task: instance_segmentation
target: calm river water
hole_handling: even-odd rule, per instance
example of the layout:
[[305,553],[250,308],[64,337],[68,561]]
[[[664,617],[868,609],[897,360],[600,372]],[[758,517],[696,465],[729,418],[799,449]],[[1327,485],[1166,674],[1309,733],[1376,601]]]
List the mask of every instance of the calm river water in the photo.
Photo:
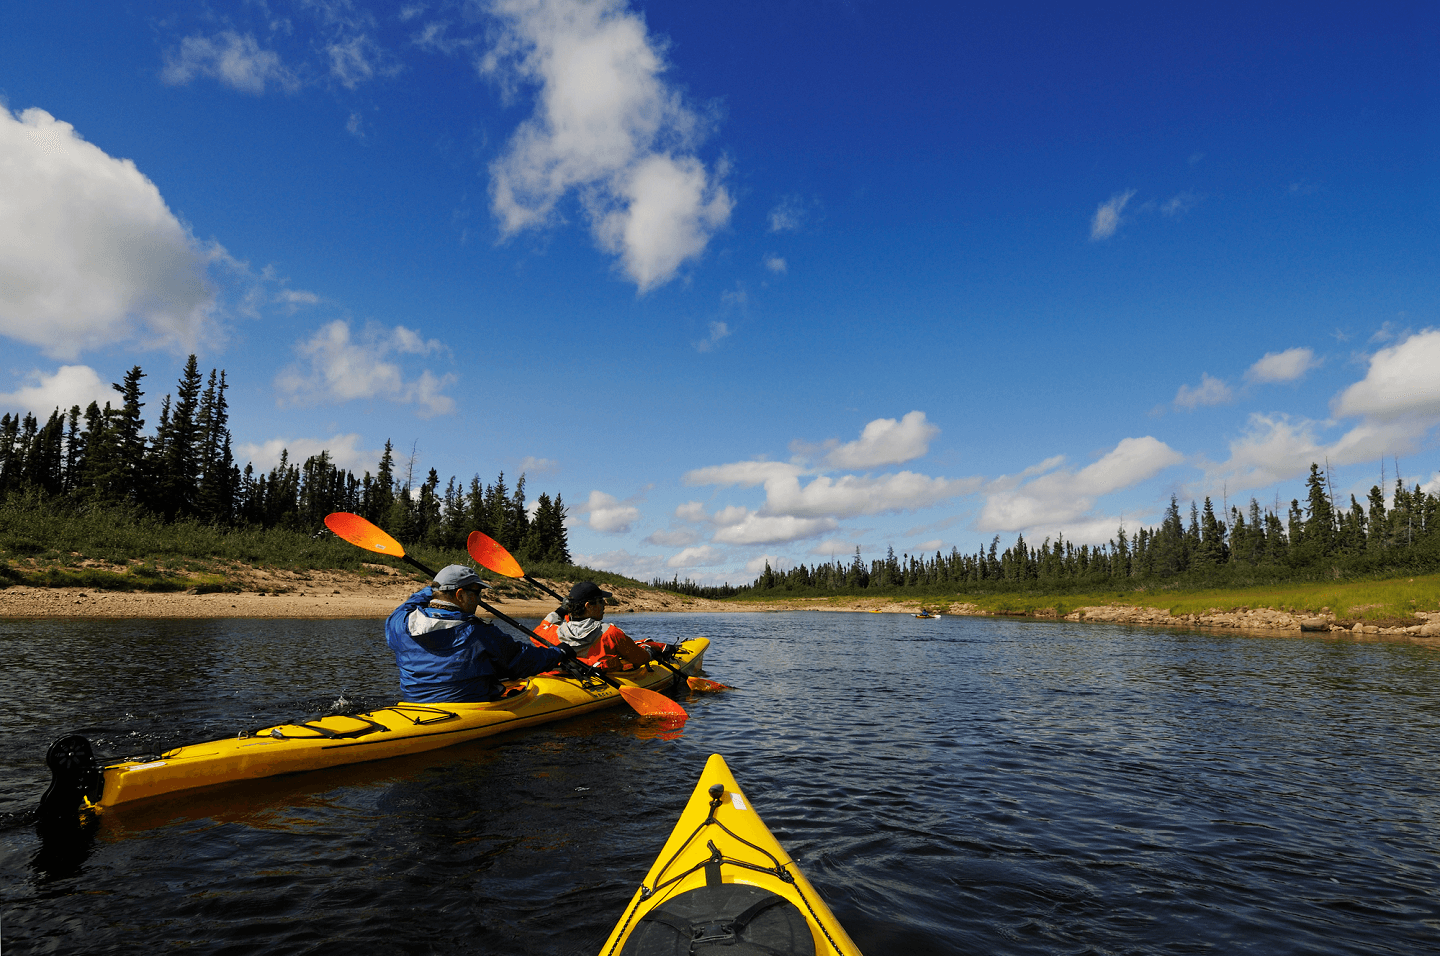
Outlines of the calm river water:
[[1440,951],[1440,649],[1344,639],[1251,636],[1043,622],[860,614],[626,615],[619,622],[634,636],[713,638],[706,671],[739,689],[686,700],[691,717],[679,739],[667,740],[623,709],[425,755],[222,788],[181,801],[108,814],[88,847],[48,850],[21,816],[49,783],[42,756],[53,737],[79,730],[106,756],[158,750],[327,711],[339,700],[383,706],[398,690],[377,621],[0,622],[0,732],[0,945],[5,953],[596,953],[665,839],[709,752],[723,753],[743,788],[866,954],[1415,954]]

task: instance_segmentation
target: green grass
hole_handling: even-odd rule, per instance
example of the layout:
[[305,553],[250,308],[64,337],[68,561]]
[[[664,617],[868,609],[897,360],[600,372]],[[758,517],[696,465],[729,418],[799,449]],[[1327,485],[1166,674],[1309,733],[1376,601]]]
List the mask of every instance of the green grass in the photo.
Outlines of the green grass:
[[972,604],[984,611],[1000,614],[1063,616],[1085,606],[1115,604],[1165,609],[1176,615],[1213,613],[1264,607],[1298,613],[1317,614],[1326,609],[1342,620],[1373,622],[1411,620],[1416,611],[1440,611],[1440,573],[1382,580],[1272,584],[1230,589],[1207,588],[1188,590],[1169,587],[1141,590],[1064,593],[942,594],[911,595],[899,592],[820,597],[789,596],[783,592],[763,592],[735,600],[737,604],[791,599],[839,606],[851,604],[857,599],[870,598],[916,605]]
[[[0,587],[18,584],[128,591],[239,590],[234,581],[237,570],[255,568],[304,572],[330,570],[369,573],[364,565],[394,566],[419,586],[426,577],[407,563],[358,548],[328,534],[316,538],[308,533],[286,529],[228,528],[188,520],[168,524],[144,512],[125,507],[63,505],[13,494],[0,503]],[[569,581],[592,578],[603,586],[644,587],[640,582],[618,575],[571,566],[537,565],[526,569],[536,576]],[[419,563],[435,570],[452,563],[470,563],[466,552],[420,545],[406,550]],[[480,570],[502,596],[548,598],[523,581],[511,580]]]

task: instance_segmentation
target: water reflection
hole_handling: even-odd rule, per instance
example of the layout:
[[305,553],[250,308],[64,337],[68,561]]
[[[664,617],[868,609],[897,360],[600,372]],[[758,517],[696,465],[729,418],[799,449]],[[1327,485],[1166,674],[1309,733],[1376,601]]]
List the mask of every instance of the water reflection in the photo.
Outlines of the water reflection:
[[[1440,847],[1440,653],[1417,645],[953,618],[920,622],[893,614],[627,615],[632,637],[712,637],[707,670],[741,690],[687,696],[683,735],[619,709],[424,755],[220,788],[109,813],[90,843],[42,853],[32,822],[0,830],[0,896],[7,943],[80,952],[184,946],[205,953],[246,947],[284,953],[349,948],[507,953],[595,951],[653,859],[710,752],[723,752],[746,792],[864,950],[873,954],[1094,952],[1415,953],[1432,948],[1440,918],[1434,890]],[[324,711],[341,695],[366,707],[392,701],[396,679],[376,622],[0,623],[0,636],[21,666],[0,676],[13,705],[0,719],[11,746],[0,752],[0,810],[18,820],[47,784],[41,757],[54,736],[87,727],[113,752],[160,748]]]

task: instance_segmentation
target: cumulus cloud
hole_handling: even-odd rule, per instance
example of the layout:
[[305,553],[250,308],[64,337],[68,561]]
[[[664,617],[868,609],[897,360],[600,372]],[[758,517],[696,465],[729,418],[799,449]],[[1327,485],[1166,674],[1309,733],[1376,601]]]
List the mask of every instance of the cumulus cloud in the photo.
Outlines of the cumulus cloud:
[[939,428],[928,422],[925,413],[917,410],[909,412],[901,419],[875,419],[865,426],[859,439],[834,448],[826,457],[826,463],[832,467],[842,469],[862,469],[891,464],[898,464],[921,457],[927,453],[930,441],[940,432]]
[[1360,415],[1383,421],[1392,421],[1406,417],[1430,420],[1440,418],[1440,341],[1440,330],[1430,329],[1410,336],[1395,346],[1380,350],[1371,357],[1365,378],[1346,389],[1333,403],[1334,413],[1341,416]]
[[[1335,419],[1358,417],[1362,420],[1328,443],[1320,434],[1338,425],[1337,421],[1318,422],[1298,416],[1251,414],[1243,433],[1229,444],[1229,459],[1221,463],[1204,463],[1204,488],[1224,485],[1233,491],[1264,487],[1304,475],[1310,464],[1328,462],[1334,467],[1374,461],[1389,456],[1413,453],[1440,420],[1440,378],[1433,370],[1440,366],[1440,330],[1424,330],[1372,355],[1365,378],[1347,388],[1330,403]],[[1302,374],[1312,361],[1305,355],[1270,362],[1270,373],[1283,382],[1285,374]],[[1277,357],[1267,356],[1257,366],[1290,354],[1281,352]]]
[[574,554],[575,562],[581,566],[612,572],[643,581],[648,581],[665,574],[665,560],[662,556],[636,555],[622,548],[609,551],[591,554],[583,553]]
[[678,506],[675,511],[675,516],[680,520],[698,523],[704,522],[709,520],[702,503],[697,501],[691,501]]
[[24,377],[25,384],[14,392],[0,394],[0,406],[19,413],[32,412],[39,418],[44,419],[57,408],[63,413],[77,405],[84,411],[92,401],[102,407],[114,397],[119,405],[119,398],[110,385],[88,366],[78,365],[65,365],[49,376],[36,369]]
[[1096,499],[1153,477],[1164,469],[1184,461],[1181,454],[1153,437],[1126,438],[1102,458],[1077,472],[1066,468],[1049,471],[1017,486],[1002,479],[993,484],[977,522],[978,529],[984,532],[1012,531],[1039,526],[1051,527],[1081,519],[1093,506]]
[[827,515],[847,518],[925,508],[978,489],[980,485],[979,479],[958,479],[934,478],[907,471],[876,477],[845,475],[834,478],[822,474],[803,486],[797,477],[779,478],[765,483],[766,495],[765,512],[813,517]]
[[157,187],[128,160],[113,158],[80,137],[73,127],[40,109],[27,109],[16,116],[0,105],[0,251],[0,334],[34,345],[53,358],[73,359],[88,348],[109,347],[128,339],[188,352],[216,334],[212,314],[217,304],[205,272],[211,263],[225,257],[223,249],[202,247],[168,208]]
[[520,461],[520,470],[522,474],[536,474],[555,473],[559,471],[559,463],[552,459],[527,456]]
[[1249,368],[1246,373],[1247,380],[1265,383],[1271,383],[1295,381],[1320,364],[1311,349],[1298,347],[1275,353],[1268,353]]
[[806,469],[796,464],[766,461],[748,461],[723,465],[702,467],[685,473],[682,479],[685,484],[695,486],[707,485],[752,487],[773,480],[802,475]]
[[773,273],[784,275],[787,271],[787,263],[785,259],[778,256],[771,255],[765,257],[764,262],[765,267]]
[[1093,242],[1109,238],[1116,232],[1121,221],[1122,212],[1136,191],[1132,189],[1115,195],[1105,202],[1099,205],[1093,217],[1090,237]]
[[596,531],[609,534],[628,533],[641,516],[639,509],[599,490],[592,490],[587,502],[575,511],[580,514],[588,515],[588,526]]
[[621,0],[495,0],[489,6],[500,27],[491,50],[479,63],[481,72],[508,86],[521,83],[538,87],[535,115],[523,122],[490,168],[492,209],[506,238],[554,220],[559,201],[570,192],[578,192],[598,245],[619,258],[623,270],[642,292],[668,282],[685,262],[701,255],[713,234],[728,222],[733,202],[723,183],[724,167],[711,171],[691,152],[705,130],[703,121],[664,80],[663,43],[649,35],[645,21]]
[[328,452],[332,464],[347,470],[361,472],[376,468],[382,453],[380,450],[360,448],[361,436],[355,433],[335,434],[330,439],[296,438],[275,438],[260,442],[242,442],[235,445],[234,451],[237,462],[253,464],[257,471],[267,471],[278,465],[282,451],[288,451],[288,462],[299,464],[323,451]]
[[915,545],[913,550],[917,553],[926,553],[939,550],[945,542],[941,539],[932,539]]
[[724,559],[724,552],[717,548],[707,545],[693,547],[688,547],[667,560],[666,564],[668,568],[674,569],[710,566],[722,563]]
[[[739,545],[781,543],[799,540],[832,531],[838,527],[838,523],[834,517],[804,518],[787,515],[763,515],[741,508],[743,515],[716,530],[713,536],[715,541],[727,544]],[[737,518],[732,512],[727,518]]]
[[288,91],[299,89],[300,83],[295,73],[283,65],[278,52],[261,49],[254,35],[223,31],[212,36],[195,35],[182,39],[179,49],[168,53],[161,76],[164,82],[173,85],[186,85],[198,76],[210,77],[238,91],[261,95],[269,84]]
[[321,328],[311,338],[295,346],[303,362],[289,366],[276,377],[276,386],[283,401],[306,405],[374,398],[419,406],[419,415],[427,418],[454,412],[456,402],[442,391],[457,380],[453,374],[437,376],[427,368],[416,379],[406,379],[399,365],[387,358],[396,354],[426,355],[441,349],[441,342],[423,339],[415,332],[402,326],[387,330],[371,325],[356,340],[347,321],[337,319]]
[[665,547],[685,547],[695,544],[700,538],[699,533],[692,529],[686,528],[673,529],[656,531],[644,539],[644,543]]
[[1229,386],[1222,380],[1213,377],[1206,373],[1202,373],[1201,385],[1194,387],[1182,384],[1178,390],[1174,402],[1175,407],[1192,410],[1200,406],[1213,406],[1227,403],[1232,400],[1233,394]]

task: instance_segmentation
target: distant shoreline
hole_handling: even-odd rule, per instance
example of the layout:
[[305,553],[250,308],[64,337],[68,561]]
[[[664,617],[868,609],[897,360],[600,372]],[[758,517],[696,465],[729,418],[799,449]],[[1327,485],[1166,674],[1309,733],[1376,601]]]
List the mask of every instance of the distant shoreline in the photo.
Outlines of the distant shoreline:
[[[241,591],[212,593],[104,591],[86,588],[45,588],[19,585],[0,589],[0,619],[134,619],[157,618],[218,619],[383,619],[421,585],[398,572],[382,576],[337,571],[304,573],[255,571]],[[1341,620],[1329,613],[1308,614],[1265,608],[1174,615],[1165,609],[1118,603],[1075,608],[1062,616],[1066,621],[1231,629],[1242,631],[1418,640],[1428,645],[1440,636],[1440,612],[1417,612],[1412,620],[1375,623]],[[1053,620],[1061,618],[1052,608],[1012,613],[992,611],[967,602],[884,598],[801,598],[767,601],[722,602],[645,589],[617,587],[609,619],[620,621],[629,613],[753,613],[783,611],[871,612],[912,615],[923,606],[946,616],[1006,616]],[[519,600],[491,594],[490,601],[509,616],[539,618],[554,608],[554,600]]]

